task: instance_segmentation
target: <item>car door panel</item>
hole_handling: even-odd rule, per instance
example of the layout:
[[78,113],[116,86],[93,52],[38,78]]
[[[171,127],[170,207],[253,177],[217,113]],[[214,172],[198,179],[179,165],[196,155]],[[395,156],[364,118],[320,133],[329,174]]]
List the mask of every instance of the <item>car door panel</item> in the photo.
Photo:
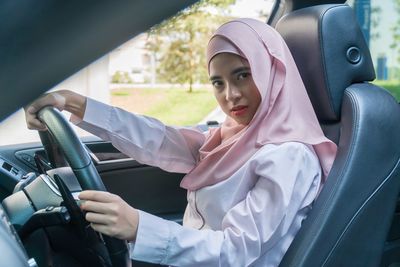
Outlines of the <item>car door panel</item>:
[[159,168],[141,164],[134,160],[124,155],[115,148],[109,142],[92,142],[86,144],[105,185],[108,191],[118,195],[133,207],[146,211],[159,216],[180,222],[186,205],[186,191],[179,186],[183,174],[165,172]]
[[186,202],[186,192],[179,185],[182,176],[181,174],[167,173],[157,168],[145,166],[117,170],[105,171],[99,172],[108,191],[120,196],[133,207],[164,217],[173,218],[181,218]]

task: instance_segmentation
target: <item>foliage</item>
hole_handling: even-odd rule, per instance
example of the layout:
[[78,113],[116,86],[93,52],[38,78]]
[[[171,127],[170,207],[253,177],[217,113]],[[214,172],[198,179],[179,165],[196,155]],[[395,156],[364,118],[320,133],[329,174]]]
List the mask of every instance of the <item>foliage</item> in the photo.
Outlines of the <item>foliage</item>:
[[111,80],[111,82],[114,83],[132,83],[132,81],[131,77],[130,77],[128,72],[121,71],[117,71],[112,75]]
[[396,80],[400,80],[400,67],[399,67],[394,66],[389,68],[389,72],[390,76],[389,79]]
[[397,13],[398,14],[396,23],[395,24],[391,29],[393,34],[393,42],[390,47],[396,51],[397,55],[397,61],[400,63],[400,21],[400,0],[394,0],[394,3],[395,9]]
[[400,101],[400,80],[381,81],[379,81],[375,80],[373,83],[386,89],[391,92],[398,101]]
[[152,52],[158,63],[157,70],[158,77],[163,81],[171,83],[189,84],[189,92],[192,92],[192,84],[196,82],[203,83],[207,81],[207,77],[205,57],[205,49],[208,39],[218,26],[224,22],[230,19],[227,15],[216,15],[223,14],[227,7],[235,2],[235,0],[203,0],[182,11],[175,16],[154,27],[149,31],[149,35],[147,43],[147,48]]
[[371,34],[370,36],[371,40],[375,40],[379,39],[380,35],[379,30],[379,26],[381,19],[381,15],[382,11],[381,7],[379,7],[373,6],[375,7],[371,7]]

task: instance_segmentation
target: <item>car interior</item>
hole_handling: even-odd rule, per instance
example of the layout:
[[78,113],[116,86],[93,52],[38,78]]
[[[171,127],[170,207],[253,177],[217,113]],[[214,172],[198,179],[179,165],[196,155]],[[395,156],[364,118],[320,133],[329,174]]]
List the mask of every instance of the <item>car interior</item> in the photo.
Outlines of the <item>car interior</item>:
[[[371,83],[376,77],[370,53],[352,9],[344,1],[324,0],[276,0],[267,23],[274,26],[283,37],[290,48],[324,133],[338,145],[338,153],[331,171],[313,207],[279,266],[317,267],[322,266],[400,266],[400,203],[398,198],[400,187],[400,108],[394,97],[387,91]],[[105,190],[119,195],[126,201],[137,208],[180,223],[186,204],[186,193],[179,185],[183,175],[141,164],[121,153],[110,144],[96,137],[78,138],[64,117],[54,108],[45,108],[38,115],[48,125],[49,132],[40,132],[41,143],[25,143],[0,147],[0,248],[3,254],[0,266],[156,266],[130,260],[126,242],[98,234],[89,228],[73,197],[83,189]],[[0,115],[2,120],[81,68],[117,46],[195,2],[174,0],[166,1],[80,1],[29,1],[3,1],[0,12],[3,22],[0,31],[1,44],[0,83],[3,88]],[[21,72],[27,73],[22,80],[19,76]],[[58,53],[61,46],[64,53]]]

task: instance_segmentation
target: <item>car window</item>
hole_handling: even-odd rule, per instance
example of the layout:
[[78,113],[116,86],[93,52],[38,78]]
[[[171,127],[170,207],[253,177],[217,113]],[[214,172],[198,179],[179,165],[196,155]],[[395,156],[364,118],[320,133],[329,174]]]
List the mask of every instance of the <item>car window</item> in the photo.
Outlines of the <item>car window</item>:
[[[206,76],[204,57],[207,35],[201,37],[189,47],[187,39],[179,40],[176,36],[179,32],[188,31],[188,26],[201,24],[197,22],[214,21],[209,25],[208,34],[218,25],[234,17],[251,17],[266,21],[273,4],[274,0],[208,0],[208,5],[201,10],[204,14],[194,14],[192,19],[187,19],[185,24],[164,23],[171,28],[166,31],[156,27],[151,31],[140,34],[91,64],[50,90],[70,89],[91,97],[97,100],[123,108],[130,111],[155,117],[166,123],[176,125],[189,125],[202,124],[208,121],[216,121],[221,122],[224,118],[223,113],[218,109]],[[370,48],[377,78],[372,82],[391,91],[396,98],[400,101],[400,0],[373,0],[367,1],[351,0],[346,3],[353,7]],[[19,110],[0,124],[0,145],[21,143],[40,140],[37,133],[26,129],[23,110]],[[190,53],[179,54],[183,51],[187,52],[190,48],[196,57],[203,55],[203,58],[196,58],[192,63],[194,70],[203,69],[193,74],[192,85],[187,84],[188,79],[190,60]],[[80,137],[89,134],[76,128]],[[176,59],[183,59],[175,63]]]
[[372,82],[387,89],[400,101],[400,0],[374,0],[366,1],[354,0],[346,2],[353,7],[360,25],[362,29],[367,42],[369,45],[376,73],[376,80]]
[[[218,25],[235,17],[250,17],[266,21],[275,0],[203,0],[190,8],[181,12],[180,19],[173,18],[164,22],[148,31],[140,34],[91,64],[50,90],[69,89],[103,102],[117,106],[129,111],[154,117],[168,124],[183,126],[203,124],[209,121],[223,121],[224,115],[217,109],[217,104],[214,98],[205,67],[205,48],[209,37]],[[40,140],[37,132],[26,129],[22,108],[0,124],[0,145],[22,143]],[[79,128],[75,128],[79,136],[90,135]]]

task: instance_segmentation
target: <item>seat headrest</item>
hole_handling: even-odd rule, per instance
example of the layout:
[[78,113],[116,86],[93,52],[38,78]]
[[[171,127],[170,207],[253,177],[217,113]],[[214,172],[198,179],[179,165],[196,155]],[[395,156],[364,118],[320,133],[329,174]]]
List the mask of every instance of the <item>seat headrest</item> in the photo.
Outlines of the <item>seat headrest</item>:
[[294,58],[318,118],[322,122],[340,121],[340,113],[343,94],[345,89],[353,83],[375,80],[375,73],[370,53],[355,16],[352,8],[347,5],[319,5],[298,10],[286,15],[277,23],[276,28],[285,40]]

